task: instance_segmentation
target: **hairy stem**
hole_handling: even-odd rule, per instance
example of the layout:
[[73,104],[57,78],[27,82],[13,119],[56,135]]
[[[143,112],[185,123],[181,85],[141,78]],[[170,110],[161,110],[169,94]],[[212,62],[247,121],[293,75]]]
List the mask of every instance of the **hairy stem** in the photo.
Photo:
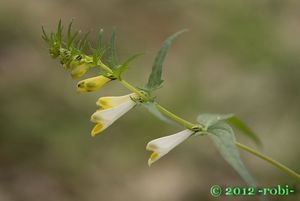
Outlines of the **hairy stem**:
[[267,156],[262,154],[251,148],[245,145],[238,142],[235,142],[235,143],[239,148],[252,154],[273,165],[282,171],[294,178],[298,180],[300,180],[300,175],[294,171],[277,161]]

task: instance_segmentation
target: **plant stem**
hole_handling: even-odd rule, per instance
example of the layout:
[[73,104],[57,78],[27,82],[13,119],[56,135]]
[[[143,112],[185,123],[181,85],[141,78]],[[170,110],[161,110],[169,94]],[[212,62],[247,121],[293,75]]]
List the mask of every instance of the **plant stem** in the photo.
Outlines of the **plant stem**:
[[141,97],[142,97],[143,100],[147,101],[148,97],[147,97],[136,88],[126,81],[122,79],[120,80],[119,80],[122,85],[131,91],[135,93]]
[[300,175],[294,171],[277,161],[267,156],[262,154],[251,148],[245,145],[238,142],[235,142],[236,145],[240,148],[256,156],[269,163],[273,165],[282,171],[294,178],[298,180],[300,180]]
[[169,111],[158,103],[156,102],[154,103],[158,110],[166,116],[173,120],[174,121],[178,123],[191,130],[192,130],[192,128],[196,125],[192,123],[181,118],[173,113]]
[[[245,145],[238,142],[234,142],[239,148],[244,150],[254,155],[271,164],[292,177],[298,180],[300,180],[300,175],[294,171],[275,160]],[[202,125],[194,124],[176,115],[165,108],[158,103],[154,102],[155,105],[160,112],[170,119],[191,130],[193,130],[193,127],[198,126],[200,130],[201,128],[202,130]],[[126,88],[140,96],[144,101],[148,101],[149,98],[139,90],[126,81],[120,78],[117,80]],[[113,72],[109,67],[104,64],[100,62],[98,66],[110,74],[114,73]]]

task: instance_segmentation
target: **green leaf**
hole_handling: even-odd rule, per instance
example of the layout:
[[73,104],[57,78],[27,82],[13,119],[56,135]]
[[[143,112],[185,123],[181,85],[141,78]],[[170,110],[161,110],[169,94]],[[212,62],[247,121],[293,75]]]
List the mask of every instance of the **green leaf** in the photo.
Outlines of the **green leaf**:
[[103,31],[104,33],[103,29],[100,29],[98,33],[98,36],[96,46],[96,50],[98,51],[102,51],[100,50],[104,49],[103,40]]
[[105,51],[105,48],[103,44],[103,29],[100,29],[98,33],[97,41],[96,44],[96,48],[94,48],[90,47],[90,48],[93,53],[93,61],[94,65],[97,65],[99,60],[101,59]]
[[73,43],[75,40],[79,33],[79,31],[75,31],[73,35],[72,33],[72,30],[73,20],[72,20],[69,25],[68,27],[67,38],[67,49],[69,49],[73,44]]
[[90,34],[89,30],[88,32],[86,32],[82,38],[78,41],[77,47],[80,52],[82,52],[86,46],[87,42],[88,35]]
[[232,116],[232,114],[227,115],[211,114],[202,114],[198,116],[197,121],[201,124],[207,129],[206,132],[212,140],[220,152],[223,157],[239,174],[245,181],[249,186],[256,186],[256,183],[246,168],[240,157],[238,150],[235,144],[236,139],[235,138],[234,132],[230,126],[226,123],[224,121]]
[[50,40],[50,39],[47,34],[43,26],[42,27],[42,36],[43,40],[46,40],[44,41],[49,42]]
[[62,38],[62,34],[63,28],[62,23],[60,18],[57,28],[56,39],[59,44],[61,44]]
[[107,61],[106,59],[108,66],[109,64],[109,67],[113,69],[113,70],[118,68],[119,64],[118,63],[116,54],[115,39],[115,32],[114,30],[111,36],[110,41],[107,48]]
[[118,78],[122,75],[121,74],[127,70],[128,70],[129,64],[140,56],[142,55],[142,53],[138,53],[136,54],[135,54],[131,56],[122,64],[114,71],[113,75]]
[[211,126],[221,121],[223,121],[233,117],[235,115],[233,114],[217,114],[205,113],[203,114],[202,114],[197,117],[197,121],[203,125],[206,130]]
[[243,122],[237,117],[236,116],[232,116],[232,117],[226,120],[229,124],[237,129],[254,141],[257,145],[261,146],[262,144],[258,136]]
[[245,181],[248,185],[253,187],[257,184],[248,171],[241,159],[237,148],[235,144],[235,137],[234,133],[232,129],[229,125],[225,123],[219,122],[208,129],[209,136],[213,141],[215,145],[216,145],[224,159],[234,168]]
[[148,91],[152,91],[158,89],[164,81],[161,79],[162,75],[162,65],[165,58],[168,50],[174,39],[181,34],[187,31],[188,30],[184,29],[173,34],[166,39],[161,46],[156,56],[154,63],[152,67],[152,71],[149,77],[148,82],[145,87]]
[[236,128],[251,139],[256,143],[256,144],[261,146],[261,142],[257,135],[249,128],[247,127],[245,123],[244,123],[237,117],[233,114],[213,114],[205,113],[207,114],[203,114],[199,115],[197,121],[200,122],[204,122],[203,125],[205,129],[206,129],[212,125],[220,121],[224,121],[224,120],[232,126]]

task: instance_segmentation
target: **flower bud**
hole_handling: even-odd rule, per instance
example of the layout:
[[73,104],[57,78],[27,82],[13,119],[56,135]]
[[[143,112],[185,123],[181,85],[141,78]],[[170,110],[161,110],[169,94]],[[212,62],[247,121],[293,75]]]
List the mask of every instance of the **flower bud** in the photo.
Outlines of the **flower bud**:
[[77,91],[81,93],[84,93],[94,91],[100,88],[105,84],[110,81],[112,80],[102,75],[99,76],[98,76],[86,79],[79,82],[78,81],[77,87]]
[[73,79],[79,78],[85,74],[89,69],[90,68],[88,64],[80,64],[80,65],[73,67],[71,71],[71,75]]

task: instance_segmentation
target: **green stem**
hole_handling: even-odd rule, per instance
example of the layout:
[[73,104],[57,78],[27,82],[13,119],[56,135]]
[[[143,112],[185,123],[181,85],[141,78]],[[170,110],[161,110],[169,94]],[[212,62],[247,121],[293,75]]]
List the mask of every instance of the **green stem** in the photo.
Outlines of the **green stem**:
[[[234,143],[240,148],[254,155],[271,164],[292,177],[298,179],[296,180],[300,180],[300,175],[295,172],[277,161],[267,156],[266,156],[247,146],[238,142]],[[191,130],[196,126],[200,130],[203,128],[201,127],[203,126],[194,124],[176,115],[165,108],[158,103],[156,101],[154,104],[160,112],[170,119]],[[126,81],[122,79],[118,79],[119,82],[126,88],[140,96],[144,101],[148,101],[149,98],[139,90]],[[100,62],[98,66],[110,74],[114,73],[113,72],[109,67],[104,64]]]
[[282,171],[294,178],[298,180],[300,180],[300,175],[294,171],[277,161],[267,156],[262,154],[251,148],[245,145],[238,142],[235,142],[236,145],[240,148],[256,156],[269,163],[273,165]]
[[131,91],[135,93],[141,97],[142,97],[143,100],[147,101],[148,97],[147,97],[136,88],[126,81],[122,79],[120,80],[119,80],[122,85]]
[[192,123],[181,118],[168,110],[156,102],[154,103],[158,110],[166,116],[173,120],[174,121],[178,123],[191,130],[193,130],[193,127],[196,126],[196,125]]

